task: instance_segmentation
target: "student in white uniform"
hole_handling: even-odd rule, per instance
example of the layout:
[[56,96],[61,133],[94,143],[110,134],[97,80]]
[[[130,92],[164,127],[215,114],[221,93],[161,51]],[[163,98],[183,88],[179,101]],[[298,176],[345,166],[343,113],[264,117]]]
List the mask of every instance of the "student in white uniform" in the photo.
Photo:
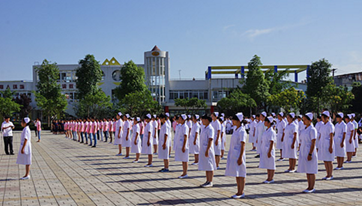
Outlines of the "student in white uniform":
[[262,183],[269,184],[274,182],[274,176],[276,168],[275,163],[275,153],[274,144],[276,140],[276,134],[273,128],[274,120],[273,116],[268,116],[270,117],[265,118],[264,124],[267,129],[266,130],[263,134],[260,140],[260,159],[259,168],[266,169],[267,169],[268,176],[266,180]]
[[259,158],[260,156],[260,140],[262,136],[265,131],[264,121],[267,116],[266,112],[262,112],[259,116],[259,121],[256,126],[256,136],[255,134],[256,139],[257,149],[257,153],[258,155],[254,157]]
[[280,151],[280,158],[276,161],[283,161],[283,157],[282,153],[283,147],[283,142],[281,140],[284,132],[285,126],[286,128],[287,123],[283,118],[284,114],[285,113],[281,112],[277,115],[278,120],[277,127],[276,125],[277,131],[277,136],[276,145],[276,149],[279,149]]
[[355,120],[355,115],[354,113],[350,114],[352,115],[352,119],[351,120],[354,126],[354,133],[353,137],[354,135],[355,147],[355,153],[354,151],[353,156],[356,156],[357,152],[357,150],[359,147],[359,140],[357,132],[358,128],[358,124]]
[[169,127],[168,131],[169,131],[168,135],[170,144],[169,145],[169,157],[171,156],[171,152],[172,136],[172,124],[170,120],[170,115],[169,113],[165,113],[166,117],[166,122],[168,127]]
[[140,136],[140,128],[139,124],[141,120],[140,117],[135,117],[134,119],[134,123],[132,127],[132,140],[131,151],[132,153],[136,153],[136,159],[132,162],[134,163],[138,163],[142,147],[142,142]]
[[189,136],[190,138],[190,134],[192,129],[193,124],[192,120],[192,116],[191,115],[187,115],[186,125],[188,126],[189,130]]
[[226,137],[225,130],[224,117],[220,117],[219,119],[221,126],[221,132],[220,130],[221,136],[221,159],[224,159],[224,155],[226,142]]
[[154,151],[154,155],[157,155],[158,147],[158,141],[159,143],[158,136],[158,126],[157,115],[153,115],[151,123],[152,123],[152,126],[154,130],[153,133],[153,143]]
[[297,171],[300,173],[306,173],[308,184],[308,188],[302,192],[306,193],[311,193],[315,191],[314,187],[315,185],[316,174],[318,173],[318,158],[317,154],[316,147],[317,132],[312,123],[313,117],[313,113],[307,113],[302,118],[306,129],[301,130],[300,137],[300,147],[298,167]]
[[216,165],[218,169],[219,167],[219,165],[221,153],[221,124],[218,120],[219,113],[217,112],[215,112],[211,114],[212,122],[211,124],[214,129],[214,145],[215,155]]
[[122,159],[128,159],[130,158],[129,155],[131,145],[130,130],[130,119],[129,121],[130,116],[131,115],[127,114],[123,116],[123,125],[122,142],[122,146],[126,147],[126,154],[124,158]]
[[333,178],[332,174],[333,170],[333,162],[335,155],[335,147],[333,139],[334,130],[334,126],[331,122],[330,119],[330,115],[329,111],[324,111],[322,114],[322,120],[325,124],[321,127],[320,146],[320,147],[318,151],[318,156],[319,160],[324,161],[324,163],[326,170],[327,176],[321,179],[326,180],[332,180]]
[[190,143],[189,150],[190,154],[194,154],[194,157],[195,161],[190,165],[198,165],[199,161],[200,143],[200,126],[198,122],[199,116],[200,115],[192,115],[192,119],[191,117],[193,123],[192,128],[190,135],[189,142]]
[[344,158],[346,155],[346,139],[347,125],[344,123],[343,118],[344,117],[343,113],[337,113],[336,118],[337,123],[335,125],[335,133],[334,137],[335,151],[335,155],[337,159],[337,166],[335,169],[335,170],[339,170],[343,169],[343,166]]
[[19,164],[25,165],[26,172],[24,176],[25,177],[19,178],[22,180],[30,179],[30,174],[29,176],[30,170],[30,166],[32,163],[32,157],[31,138],[31,132],[29,126],[31,122],[30,118],[26,117],[22,120],[21,124],[22,128],[23,126],[24,128],[21,134],[20,146],[16,163]]
[[251,151],[256,151],[255,142],[255,136],[256,122],[256,118],[255,120],[256,116],[254,115],[252,115],[250,119],[249,128],[250,126],[249,139],[249,143],[252,143],[252,147]]
[[183,173],[178,178],[182,179],[188,177],[187,173],[189,157],[189,145],[188,138],[189,130],[187,125],[186,124],[187,117],[185,114],[181,114],[179,118],[180,126],[178,129],[179,130],[176,144],[175,145],[175,161],[181,161],[182,163],[183,169]]
[[151,122],[151,118],[152,118],[150,114],[148,114],[145,116],[145,120],[147,124],[144,128],[144,136],[142,142],[142,154],[147,154],[148,156],[148,164],[144,166],[146,167],[150,167],[154,166],[152,164],[153,155],[152,148],[154,138],[153,133],[155,131]]
[[244,191],[246,174],[246,164],[245,145],[247,134],[245,130],[244,126],[246,122],[243,119],[243,113],[237,113],[232,119],[233,124],[236,128],[231,137],[230,142],[230,149],[228,155],[226,168],[225,175],[228,176],[236,177],[237,189],[237,193],[230,197],[236,199],[245,197]]
[[122,114],[123,113],[119,112],[116,117],[117,121],[116,122],[115,134],[114,141],[114,145],[118,145],[119,149],[119,153],[115,156],[122,156],[122,140],[121,138],[123,125],[123,121],[121,119]]
[[167,122],[166,121],[166,115],[161,114],[159,117],[162,125],[160,130],[159,143],[160,147],[158,149],[158,158],[163,160],[164,164],[164,168],[158,171],[160,172],[169,172],[169,152],[171,141],[169,134],[170,134],[170,127],[169,127]]
[[320,134],[320,130],[321,128],[324,124],[321,118],[321,116],[317,116],[317,122],[315,126],[315,127],[317,131],[316,147],[317,152],[318,152],[319,144]]
[[345,116],[346,126],[347,126],[346,133],[346,144],[347,160],[343,163],[351,163],[352,159],[352,156],[355,151],[355,142],[353,138],[354,132],[354,126],[352,122],[351,123],[352,116],[353,115],[349,114]]
[[289,168],[284,172],[294,173],[295,171],[296,162],[297,158],[297,133],[298,131],[297,126],[294,122],[295,114],[290,112],[287,116],[287,122],[288,122],[284,130],[284,132],[281,140],[283,143],[283,158],[288,158],[289,160]]
[[215,152],[214,147],[214,142],[213,140],[215,136],[214,133],[214,128],[211,126],[212,118],[206,115],[205,114],[202,118],[202,123],[204,127],[201,131],[200,140],[200,158],[198,168],[199,171],[206,171],[206,182],[203,184],[199,186],[202,187],[211,187],[213,186],[212,179],[213,181],[214,170],[217,170],[214,152]]

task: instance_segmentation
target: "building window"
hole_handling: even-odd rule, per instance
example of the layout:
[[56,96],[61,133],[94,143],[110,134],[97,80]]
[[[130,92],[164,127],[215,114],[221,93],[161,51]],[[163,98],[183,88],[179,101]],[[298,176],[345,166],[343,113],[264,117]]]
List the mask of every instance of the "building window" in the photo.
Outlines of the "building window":
[[73,84],[69,84],[69,88],[72,89],[73,89]]
[[0,85],[0,89],[4,89],[4,86],[2,85]]
[[120,70],[116,70],[114,71],[113,71],[112,75],[112,79],[115,81],[120,81]]
[[13,89],[18,89],[17,85],[13,85]]
[[101,78],[102,82],[105,78],[105,74],[103,70],[102,73],[102,80]]
[[208,91],[206,90],[174,90],[170,90],[169,95],[171,100],[181,98],[179,99],[188,98],[195,98],[207,100],[208,98]]
[[24,85],[20,85],[20,89],[24,89]]
[[66,84],[62,84],[62,88],[65,89],[66,89]]

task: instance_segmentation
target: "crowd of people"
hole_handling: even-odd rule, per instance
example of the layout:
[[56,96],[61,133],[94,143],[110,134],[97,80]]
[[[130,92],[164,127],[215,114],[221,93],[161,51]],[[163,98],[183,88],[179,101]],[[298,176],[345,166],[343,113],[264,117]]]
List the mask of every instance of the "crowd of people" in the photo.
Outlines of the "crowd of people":
[[[334,170],[343,170],[343,165],[351,163],[356,155],[361,135],[361,119],[358,124],[355,119],[355,114],[331,113],[325,109],[320,116],[316,116],[316,121],[314,126],[315,114],[309,113],[298,115],[291,113],[268,114],[264,112],[246,118],[242,113],[238,113],[228,118],[217,112],[205,116],[181,114],[173,117],[171,122],[169,113],[158,115],[147,114],[144,118],[132,117],[127,114],[117,113],[116,118],[100,119],[90,118],[59,121],[54,122],[52,130],[54,134],[65,134],[65,137],[93,147],[97,147],[97,141],[108,142],[118,146],[118,152],[115,156],[122,156],[122,147],[125,147],[124,159],[130,159],[130,153],[137,154],[132,163],[138,163],[141,154],[147,155],[148,161],[145,167],[153,167],[152,163],[154,155],[163,160],[165,166],[158,172],[170,172],[169,165],[172,148],[174,152],[174,160],[182,162],[183,171],[179,178],[188,178],[189,154],[194,155],[194,162],[190,165],[196,165],[200,171],[206,171],[206,182],[200,187],[213,187],[214,170],[219,169],[220,160],[225,158],[226,140],[226,133],[232,133],[230,143],[226,166],[225,175],[235,177],[237,185],[237,193],[231,198],[244,198],[244,192],[246,173],[246,163],[245,153],[246,143],[252,143],[252,150],[259,154],[255,157],[260,159],[258,168],[267,169],[267,179],[262,183],[269,184],[274,183],[274,176],[276,168],[276,161],[289,160],[289,168],[284,172],[289,173],[307,173],[308,188],[302,192],[309,193],[315,192],[315,182],[318,171],[318,161],[323,161],[326,169],[326,176],[322,179],[328,181],[333,179],[333,162],[337,159],[337,166]],[[21,122],[24,127],[18,159],[18,163],[27,165],[27,171],[23,179],[30,179],[28,167],[31,163],[31,150],[29,122],[30,118],[26,118]],[[280,158],[276,159],[276,149],[280,150]]]

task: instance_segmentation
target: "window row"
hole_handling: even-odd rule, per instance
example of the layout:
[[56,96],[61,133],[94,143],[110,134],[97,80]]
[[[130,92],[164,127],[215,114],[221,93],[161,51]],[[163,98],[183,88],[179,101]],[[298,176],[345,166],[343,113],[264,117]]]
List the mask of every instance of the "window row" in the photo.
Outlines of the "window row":
[[206,90],[179,90],[181,91],[175,90],[170,90],[170,99],[178,99],[178,98],[182,99],[187,98],[191,98],[195,97],[199,99],[203,99],[207,100],[208,98],[208,91]]
[[[12,84],[12,89],[25,89],[25,85],[22,84],[18,85],[14,84],[13,86]],[[4,85],[0,85],[0,89],[4,89],[5,88]],[[6,89],[11,89],[10,85],[8,85],[7,84]]]

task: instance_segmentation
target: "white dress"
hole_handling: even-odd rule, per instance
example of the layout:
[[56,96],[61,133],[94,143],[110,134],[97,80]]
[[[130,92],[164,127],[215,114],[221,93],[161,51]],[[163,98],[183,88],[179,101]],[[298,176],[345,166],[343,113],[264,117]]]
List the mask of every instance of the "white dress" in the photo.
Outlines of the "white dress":
[[312,142],[313,139],[317,139],[317,131],[311,124],[309,127],[301,131],[300,137],[300,141],[301,143],[299,155],[298,166],[297,170],[299,173],[316,174],[318,173],[318,158],[316,148],[314,148],[312,155],[312,159],[308,162],[308,158]]
[[319,160],[324,161],[334,161],[335,153],[335,145],[333,140],[332,144],[333,152],[331,153],[329,152],[330,144],[330,136],[331,132],[333,135],[334,131],[334,127],[333,124],[329,121],[321,127],[320,148],[319,146],[318,155]]
[[[221,123],[217,120],[213,121],[212,120],[211,124],[214,130],[214,147],[215,155],[219,155],[220,157],[221,153]],[[217,134],[219,130],[220,132],[218,141],[218,145],[216,145],[217,138]]]
[[[131,145],[131,137],[130,132],[131,128],[130,127],[130,123],[127,119],[126,122],[125,120],[123,126],[122,131],[123,129],[122,136],[122,146],[126,147],[130,147]],[[128,140],[126,140],[127,134],[128,136]]]
[[[158,145],[159,140],[158,136],[158,132],[153,131],[153,137],[152,135],[153,139],[153,145]],[[153,130],[155,130],[155,127],[157,130],[158,126],[158,122],[155,120],[153,121],[152,122],[153,126]]]
[[249,141],[247,142],[251,143],[255,143],[254,144],[256,143],[255,139],[254,132],[256,129],[256,124],[255,119],[253,122],[252,120],[249,126],[250,128],[249,137]]
[[[161,127],[160,132],[159,141],[158,154],[158,158],[161,159],[169,159],[169,151],[171,143],[169,133],[169,129],[168,123],[165,122]],[[163,145],[165,142],[165,135],[167,135],[166,147],[167,148],[163,149]]]
[[[175,161],[189,162],[189,146],[188,139],[189,129],[185,122],[184,124],[180,125],[179,129],[178,136],[176,144],[175,153]],[[185,152],[182,151],[182,150],[184,143],[185,139],[186,141],[185,148]],[[186,138],[185,136],[186,134]]]
[[354,126],[352,122],[349,122],[348,124],[347,122],[346,138],[346,152],[355,152],[355,142],[353,138],[353,135],[352,138],[351,144],[349,141],[351,137],[351,134],[355,133],[354,132]]
[[[27,165],[31,165],[32,163],[32,157],[31,138],[31,132],[29,126],[26,126],[23,130],[21,134],[21,139],[20,146],[18,154],[16,163],[18,164]],[[21,153],[21,151],[25,141],[26,138],[27,140],[27,142],[25,147],[24,148],[24,154]]]
[[263,121],[259,121],[256,125],[255,141],[256,143],[257,141],[256,145],[257,149],[257,153],[260,154],[260,146],[261,138],[263,134],[264,133],[266,128],[265,129],[264,123]]
[[221,137],[221,150],[225,150],[226,135],[225,131],[225,127],[222,123],[221,125],[221,129],[220,133]]
[[179,124],[177,124],[176,127],[174,136],[173,149],[175,152],[176,150],[176,145],[179,134],[177,134],[181,131],[179,129],[181,125]]
[[357,132],[356,128],[357,130],[358,128],[358,124],[354,119],[352,123],[354,124],[354,130],[355,128],[354,134],[355,148],[359,148],[359,140]]
[[294,145],[294,149],[291,148],[293,141],[294,137],[294,133],[297,133],[298,131],[296,124],[292,122],[293,123],[288,123],[284,130],[283,148],[282,157],[285,158],[297,159],[297,143],[298,141],[296,140]]
[[[141,153],[142,147],[142,141],[140,137],[140,128],[139,124],[134,124],[132,128],[132,136],[131,149],[131,153]],[[138,134],[137,137],[136,146],[134,143],[135,137],[136,139],[136,134]]]
[[208,146],[209,139],[213,139],[214,137],[214,130],[210,123],[208,126],[203,128],[201,132],[200,139],[200,150],[199,161],[198,170],[201,171],[213,171],[217,169],[215,159],[214,148],[214,144],[211,144],[211,146],[208,152],[208,157],[205,156],[206,150]]
[[[198,122],[195,122],[192,127],[190,136],[189,141],[190,146],[189,149],[189,153],[192,154],[199,154],[200,150],[200,126]],[[196,143],[196,145],[194,145],[195,139],[196,134],[197,134]]]
[[340,123],[336,123],[335,128],[334,142],[335,146],[335,156],[338,157],[345,157],[346,155],[346,141],[347,137],[346,135],[344,142],[343,140],[344,147],[342,147],[340,146],[343,139],[344,132],[345,134],[347,130],[347,126],[343,121]]
[[[122,137],[123,121],[120,119],[116,121],[116,128],[114,140],[114,145],[121,145],[122,143]],[[120,138],[118,138],[119,130],[120,127],[122,127],[120,133],[121,131],[120,135]]]
[[[265,131],[262,136],[260,142],[260,159],[259,168],[271,170],[275,170],[276,169],[275,162],[275,151],[274,144],[276,140],[276,134],[272,127],[271,127]],[[269,159],[268,154],[269,150],[271,141],[273,141],[273,143],[271,152],[271,156]]]
[[316,147],[318,149],[320,144],[320,140],[319,139],[320,135],[320,131],[321,127],[325,124],[321,121],[317,122],[315,127],[317,131]]
[[240,126],[237,130],[235,130],[231,137],[230,142],[230,147],[227,159],[227,161],[225,173],[226,176],[239,177],[246,177],[246,162],[245,147],[242,156],[242,164],[240,165],[237,163],[240,156],[241,150],[242,145],[241,142],[246,142],[246,138],[247,134],[244,127]]
[[276,149],[283,149],[283,142],[281,142],[282,137],[284,132],[284,130],[287,124],[288,123],[283,120],[282,120],[278,122],[277,127],[277,136],[276,145]]
[[[150,121],[145,127],[144,130],[144,134],[142,142],[142,154],[146,154],[150,155],[153,154],[153,137],[154,129]],[[148,145],[148,139],[150,143],[149,147]],[[149,134],[150,132],[150,136]]]

